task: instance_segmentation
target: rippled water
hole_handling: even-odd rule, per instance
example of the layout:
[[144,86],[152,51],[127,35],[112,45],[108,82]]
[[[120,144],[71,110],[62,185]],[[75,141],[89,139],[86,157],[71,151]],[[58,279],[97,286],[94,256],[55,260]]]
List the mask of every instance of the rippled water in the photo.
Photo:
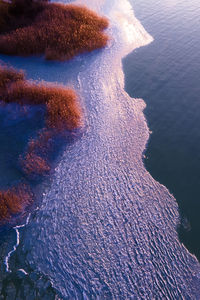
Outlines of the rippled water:
[[142,97],[148,105],[145,111],[149,127],[153,131],[146,154],[147,158],[145,165],[155,179],[167,186],[174,195],[178,202],[183,219],[180,234],[181,239],[193,254],[194,252],[200,258],[200,175],[200,103],[199,99],[200,91],[200,86],[199,82],[200,74],[200,24],[199,20],[200,10],[200,2],[196,0],[190,1],[175,0],[171,1],[162,1],[158,0],[152,1],[141,1],[137,0],[133,2],[136,15],[142,22],[146,30],[154,36],[154,42],[149,46],[142,48],[131,54],[124,61],[124,67],[126,75],[126,90],[131,96]]
[[[23,292],[26,299],[55,299],[57,294],[62,299],[180,299],[198,299],[200,291],[200,267],[195,257],[191,256],[179,241],[176,229],[179,219],[178,209],[176,201],[169,193],[167,189],[154,180],[144,167],[142,156],[149,137],[149,132],[143,112],[145,105],[144,100],[131,98],[124,92],[124,76],[122,70],[121,59],[135,48],[146,45],[152,41],[152,37],[148,34],[134,16],[128,1],[113,0],[89,1],[85,4],[110,18],[111,26],[108,32],[112,38],[109,45],[105,50],[82,56],[67,64],[51,64],[35,59],[18,59],[2,58],[22,67],[26,67],[28,75],[33,78],[43,78],[50,81],[69,82],[75,87],[81,96],[81,102],[85,116],[85,124],[82,135],[72,143],[68,143],[65,150],[58,158],[55,173],[49,181],[40,185],[39,189],[43,191],[41,202],[37,210],[31,214],[28,224],[21,230],[19,246],[11,258],[9,267],[12,272],[4,279],[3,288],[4,295],[9,293],[11,300],[16,288],[22,297]],[[13,249],[13,241],[17,237],[12,229],[1,247],[1,257],[5,259],[7,252]]]

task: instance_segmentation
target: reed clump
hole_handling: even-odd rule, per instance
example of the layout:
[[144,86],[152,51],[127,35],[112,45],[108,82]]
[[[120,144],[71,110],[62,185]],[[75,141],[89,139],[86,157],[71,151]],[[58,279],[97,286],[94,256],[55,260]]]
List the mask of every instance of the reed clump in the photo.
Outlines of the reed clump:
[[36,176],[41,176],[45,175],[50,172],[50,167],[46,159],[34,153],[27,153],[24,159],[21,164],[22,164],[22,169],[23,171],[27,176],[32,178]]
[[52,140],[56,134],[64,130],[72,130],[81,126],[81,110],[78,102],[78,98],[76,94],[73,90],[57,86],[49,86],[42,84],[37,84],[26,81],[23,71],[19,72],[11,68],[6,68],[0,65],[0,99],[5,103],[17,103],[20,105],[30,104],[31,105],[45,105],[46,109],[46,129],[41,131],[38,136],[38,137],[29,141],[27,150],[25,156],[20,158],[20,162],[23,172],[29,177],[41,176],[49,173],[50,167],[47,157],[52,147]]
[[[1,16],[5,13],[0,13],[0,22],[4,23],[3,29],[0,32],[0,52],[5,54],[14,55],[24,55],[45,54],[46,59],[53,60],[67,60],[72,58],[76,55],[92,51],[106,46],[108,41],[108,36],[104,31],[108,26],[108,21],[106,18],[98,16],[98,15],[85,7],[80,6],[59,4],[36,1],[38,3],[33,11],[33,18],[31,14],[26,14],[26,21],[19,21],[24,19],[24,14],[18,14],[17,19],[20,25],[18,28],[16,24],[12,26],[14,30],[9,30],[10,26],[10,18],[4,18]],[[11,14],[9,8],[7,14]],[[7,25],[6,29],[5,21]],[[28,23],[28,18],[30,19]]]
[[77,105],[73,105],[78,102],[76,93],[72,90],[71,89],[65,90],[61,90],[61,91],[54,89],[52,94],[54,94],[54,96],[49,98],[49,100],[47,103],[47,126],[53,128],[55,128],[61,130],[67,128],[65,129],[71,130],[80,126],[80,117],[81,113],[80,109]]
[[35,139],[31,139],[28,144],[27,153],[36,153],[37,155],[41,155],[44,157],[46,157],[52,148],[53,141],[54,135],[55,134],[54,131],[44,129],[44,130],[41,131]]
[[52,146],[52,140],[54,136],[53,132],[49,130],[43,130],[35,139],[31,139],[28,144],[27,150],[25,156],[21,156],[20,161],[21,166],[23,172],[28,178],[33,179],[39,176],[41,177],[42,176],[47,175],[50,171],[50,165],[48,159],[48,154],[50,153]]
[[[0,66],[0,100],[5,103],[16,103],[22,106],[26,104],[35,105],[44,105],[46,108],[46,127],[40,132],[36,138],[29,141],[25,155],[20,157],[20,164],[23,172],[30,180],[47,174],[50,172],[49,154],[53,151],[53,140],[64,130],[72,130],[78,128],[81,124],[81,110],[78,102],[78,98],[76,94],[73,90],[57,86],[48,86],[44,84],[40,84],[32,83],[27,81],[23,72],[19,72],[11,68]],[[26,187],[21,185],[17,188],[13,188],[6,191],[0,191],[0,223],[9,221],[12,216],[21,212],[32,200],[31,194]]]
[[15,83],[13,82],[24,81],[25,79],[25,77],[23,72],[17,71],[15,69],[11,68],[7,68],[0,66],[0,93],[3,92],[7,91],[7,88],[9,88],[10,84]]
[[23,184],[20,184],[19,186],[11,188],[5,191],[0,191],[0,223],[7,221],[13,216],[23,212],[26,207],[30,205],[33,201],[33,195],[30,189],[27,185]]
[[48,2],[44,0],[12,0],[10,1],[0,0],[0,34],[3,33],[7,33],[22,27],[28,26],[34,22],[36,16],[44,9],[44,2]]
[[23,73],[15,71],[12,69],[7,69],[0,66],[0,98],[3,102],[8,103],[17,103],[21,105],[27,104],[34,105],[39,105],[43,104],[47,107],[46,122],[47,127],[51,128],[55,128],[59,130],[65,130],[63,129],[71,130],[80,127],[81,123],[81,111],[80,107],[78,103],[78,98],[76,94],[73,90],[62,87],[56,86],[47,86],[43,84],[37,84],[26,81]]

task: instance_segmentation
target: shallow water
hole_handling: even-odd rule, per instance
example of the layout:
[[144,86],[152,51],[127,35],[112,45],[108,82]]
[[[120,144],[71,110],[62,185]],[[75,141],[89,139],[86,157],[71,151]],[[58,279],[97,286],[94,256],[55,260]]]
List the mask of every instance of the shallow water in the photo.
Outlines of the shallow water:
[[[122,71],[121,59],[135,48],[149,44],[152,39],[134,16],[128,1],[89,1],[85,3],[110,18],[111,26],[108,32],[112,38],[107,48],[75,59],[69,64],[46,64],[40,60],[12,59],[13,66],[27,67],[28,76],[52,81],[71,82],[80,95],[85,118],[85,123],[82,135],[72,143],[67,144],[66,148],[58,158],[55,172],[48,182],[41,184],[40,188],[43,192],[41,202],[37,210],[31,214],[29,222],[20,232],[20,244],[10,260],[10,270],[14,271],[13,276],[3,281],[4,293],[14,293],[15,289],[24,290],[26,299],[34,299],[34,291],[38,291],[41,299],[54,299],[56,293],[62,299],[182,299],[197,299],[200,292],[200,267],[195,257],[191,256],[179,241],[176,229],[179,219],[177,203],[164,186],[155,181],[143,166],[143,153],[149,137],[149,132],[143,112],[146,103],[140,99],[132,99],[124,92],[124,75]],[[4,243],[1,249],[1,258],[14,246],[4,238]],[[11,241],[15,240],[12,229],[9,236]],[[12,60],[3,56],[3,60]]]
[[137,1],[133,2],[136,15],[142,22],[144,26],[154,37],[154,42],[147,47],[141,48],[128,56],[124,59],[125,81],[125,87],[130,96],[142,97],[148,105],[145,112],[150,130],[154,132],[151,136],[146,154],[147,158],[145,165],[154,178],[166,186],[174,195],[178,202],[182,216],[182,226],[179,231],[181,239],[192,253],[196,254],[200,260],[200,223],[199,219],[200,209],[200,126],[200,103],[199,99],[200,91],[199,79],[200,75],[200,25],[199,21],[200,7],[199,1],[194,0],[189,2],[180,0],[168,1]]

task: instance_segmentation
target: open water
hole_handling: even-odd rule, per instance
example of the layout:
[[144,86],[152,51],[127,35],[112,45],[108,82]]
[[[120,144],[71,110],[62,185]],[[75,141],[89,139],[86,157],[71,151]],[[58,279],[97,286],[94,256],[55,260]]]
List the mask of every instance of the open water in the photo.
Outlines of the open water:
[[142,97],[147,104],[145,112],[150,129],[153,133],[150,138],[146,153],[145,165],[155,179],[166,186],[174,195],[179,205],[182,221],[179,231],[180,238],[191,252],[196,254],[200,260],[200,135],[200,86],[199,82],[200,74],[200,24],[199,20],[200,10],[200,2],[195,0],[189,2],[184,0],[162,1],[158,0],[152,1],[137,1],[132,1],[136,15],[150,34],[154,36],[154,42],[133,52],[124,59],[125,83],[126,91],[133,97]]

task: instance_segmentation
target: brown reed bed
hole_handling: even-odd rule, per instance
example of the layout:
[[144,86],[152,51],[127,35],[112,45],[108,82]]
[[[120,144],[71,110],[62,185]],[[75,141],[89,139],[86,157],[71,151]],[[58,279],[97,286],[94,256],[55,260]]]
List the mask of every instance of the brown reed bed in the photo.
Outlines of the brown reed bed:
[[30,153],[28,152],[25,156],[21,163],[23,172],[30,178],[34,178],[36,176],[42,176],[48,174],[50,170],[50,167],[46,159],[34,153]]
[[47,105],[47,126],[52,128],[56,128],[58,130],[62,130],[62,128],[65,128],[71,130],[80,126],[80,113],[81,115],[80,108],[76,105],[73,104],[77,103],[77,96],[73,90],[69,89],[68,90],[64,90],[58,91],[57,89],[55,94],[53,95],[56,95],[48,100]]
[[52,141],[54,137],[55,133],[54,131],[43,129],[38,135],[35,139],[31,139],[28,144],[27,151],[27,153],[34,153],[38,155],[42,155],[44,157],[51,151],[52,145]]
[[38,14],[39,13],[43,10],[44,6],[44,2],[46,2],[49,0],[14,0],[10,1],[4,0],[0,0],[0,33],[10,32],[10,31],[30,25]]
[[25,79],[23,72],[17,71],[12,68],[8,68],[2,67],[0,65],[0,95],[1,97],[1,93],[5,92],[6,88],[8,88],[10,84],[19,81],[24,81]]
[[25,155],[20,157],[20,164],[23,172],[28,178],[33,179],[39,176],[43,176],[48,174],[51,170],[49,161],[48,160],[48,155],[50,151],[51,153],[52,144],[52,140],[54,136],[53,132],[49,130],[42,130],[36,138],[29,141],[27,149]]
[[[70,131],[81,126],[81,110],[78,102],[78,98],[76,94],[73,90],[57,86],[48,86],[44,84],[39,84],[28,82],[25,78],[23,71],[19,72],[11,68],[0,66],[0,100],[4,103],[17,103],[22,106],[26,104],[35,105],[44,105],[46,108],[46,127],[38,133],[38,136],[34,139],[30,139],[25,155],[20,157],[20,164],[23,172],[30,180],[48,174],[51,169],[48,156],[52,150],[53,140],[66,129]],[[9,221],[12,216],[23,211],[24,207],[28,205],[31,201],[30,193],[26,192],[24,186],[10,189],[6,191],[0,191],[0,223]]]
[[23,212],[26,207],[30,205],[33,201],[33,195],[30,189],[27,185],[23,184],[18,185],[20,186],[14,187],[4,191],[0,191],[0,224],[4,223],[10,220],[11,217]]
[[43,84],[39,84],[31,83],[25,80],[24,74],[11,69],[4,68],[0,66],[0,97],[3,102],[8,103],[17,103],[21,105],[27,104],[34,105],[39,105],[43,104],[46,105],[47,109],[46,123],[49,128],[55,128],[59,130],[65,129],[70,130],[80,127],[81,123],[81,110],[78,102],[78,98],[76,94],[73,90],[67,88],[56,86],[47,86]]
[[[18,21],[14,22],[14,25],[10,26],[11,18],[9,17],[4,18],[4,12],[0,13],[0,25],[3,21],[4,25],[0,33],[0,53],[12,55],[25,55],[45,54],[46,59],[53,60],[67,60],[72,58],[76,55],[92,51],[106,46],[109,38],[104,31],[108,26],[108,21],[106,18],[99,16],[94,12],[85,7],[72,5],[66,5],[37,1],[38,5],[33,14],[27,14],[25,19],[23,14],[18,13],[17,18]],[[7,15],[12,15],[14,10],[11,9],[12,3],[8,9]],[[20,22],[18,28],[16,22]],[[9,30],[11,26],[14,30]]]

